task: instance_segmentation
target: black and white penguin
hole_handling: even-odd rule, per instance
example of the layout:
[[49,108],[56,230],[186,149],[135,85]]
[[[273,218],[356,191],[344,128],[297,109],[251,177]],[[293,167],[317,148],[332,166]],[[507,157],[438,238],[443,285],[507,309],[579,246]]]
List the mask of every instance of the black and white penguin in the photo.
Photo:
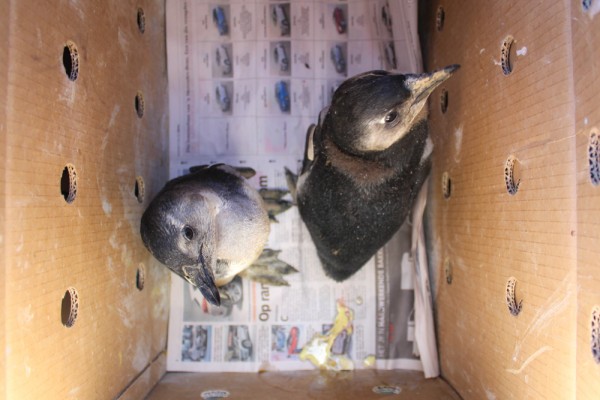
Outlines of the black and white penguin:
[[343,82],[335,92],[330,107],[322,112],[318,124],[310,127],[307,136],[305,157],[300,177],[296,179],[290,171],[286,171],[291,191],[295,198],[301,216],[311,235],[326,274],[337,281],[343,281],[360,269],[393,235],[405,220],[430,170],[431,143],[428,137],[426,103],[429,95],[458,69],[459,65],[452,65],[434,72],[425,74],[396,74],[383,71],[372,71],[355,76]]
[[191,173],[169,181],[153,200],[142,216],[140,231],[143,242],[154,257],[175,273],[199,289],[208,302],[214,305],[220,305],[220,296],[218,287],[225,285],[259,258],[267,241],[270,230],[270,220],[262,198],[258,193],[235,168],[222,164],[210,166],[196,167]]

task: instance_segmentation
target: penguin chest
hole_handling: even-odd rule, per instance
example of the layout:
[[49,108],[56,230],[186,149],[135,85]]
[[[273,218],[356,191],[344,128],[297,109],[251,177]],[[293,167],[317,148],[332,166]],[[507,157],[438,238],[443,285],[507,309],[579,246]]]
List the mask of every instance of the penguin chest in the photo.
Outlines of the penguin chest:
[[268,215],[259,202],[246,202],[242,205],[234,204],[220,211],[217,225],[218,237],[217,258],[220,264],[227,267],[220,270],[215,271],[215,277],[218,286],[224,284],[253,263],[260,255],[268,239],[270,228]]
[[401,175],[377,184],[365,184],[342,174],[333,174],[329,172],[321,174],[313,169],[314,175],[307,177],[298,198],[300,213],[314,239],[321,244],[334,249],[357,246],[379,246],[395,232],[406,218],[414,197],[411,182]]

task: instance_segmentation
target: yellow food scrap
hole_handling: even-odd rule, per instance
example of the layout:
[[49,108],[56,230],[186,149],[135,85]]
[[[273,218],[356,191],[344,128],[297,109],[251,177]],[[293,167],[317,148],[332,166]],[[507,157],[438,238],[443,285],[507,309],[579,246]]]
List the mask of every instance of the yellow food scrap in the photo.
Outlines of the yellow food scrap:
[[363,361],[364,366],[367,367],[375,367],[376,358],[374,355],[370,355],[366,357],[365,357]]
[[299,356],[301,360],[308,360],[316,366],[322,369],[333,370],[352,370],[354,367],[353,361],[345,355],[335,355],[330,352],[336,338],[343,333],[349,337],[353,331],[353,311],[346,307],[340,299],[337,303],[337,314],[332,328],[325,334],[315,334],[312,338],[303,348]]

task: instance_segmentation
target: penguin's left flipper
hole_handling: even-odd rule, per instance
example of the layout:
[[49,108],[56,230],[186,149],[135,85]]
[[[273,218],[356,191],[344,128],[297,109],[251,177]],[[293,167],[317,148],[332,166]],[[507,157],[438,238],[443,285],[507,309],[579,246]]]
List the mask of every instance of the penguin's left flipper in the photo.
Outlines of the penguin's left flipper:
[[249,179],[256,175],[256,171],[249,167],[235,167],[227,165],[228,164],[218,163],[219,164],[193,166],[189,168],[189,172],[193,174],[199,171],[209,168],[220,168],[231,172],[234,171],[245,179]]
[[249,279],[259,283],[271,286],[289,286],[289,284],[283,276],[298,272],[298,270],[292,266],[278,258],[278,254],[282,251],[278,250],[264,249],[258,259],[249,267],[240,273],[240,276],[245,279]]
[[428,139],[428,144],[424,153],[421,159],[417,174],[412,186],[411,192],[413,193],[413,200],[417,197],[420,190],[424,183],[427,179],[429,175],[431,169],[432,163],[431,156],[432,146],[429,150],[429,137]]
[[[319,131],[319,125],[311,124],[308,129],[306,136],[304,156],[302,164],[301,174],[303,174],[310,170],[315,158],[315,136]],[[287,185],[293,199],[295,205],[297,202],[297,190],[298,176],[285,166],[285,173]]]

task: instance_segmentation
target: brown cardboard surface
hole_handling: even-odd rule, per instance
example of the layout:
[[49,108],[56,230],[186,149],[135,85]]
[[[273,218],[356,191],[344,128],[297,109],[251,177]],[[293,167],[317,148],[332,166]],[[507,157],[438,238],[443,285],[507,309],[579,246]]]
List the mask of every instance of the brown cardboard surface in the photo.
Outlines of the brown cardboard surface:
[[166,353],[164,352],[159,354],[143,372],[131,382],[131,385],[127,387],[119,397],[119,400],[132,400],[145,398],[151,388],[164,376],[166,368]]
[[[290,400],[299,399],[372,399],[393,398],[417,400],[460,400],[459,396],[441,379],[424,379],[422,372],[412,371],[390,371],[362,370],[335,374],[313,370],[314,371],[268,372],[256,374],[240,373],[168,373],[148,396],[148,400],[199,399],[204,391],[217,390],[226,390],[232,399],[285,399]],[[398,395],[386,395],[375,393],[372,389],[377,386],[401,389]]]
[[[598,366],[591,360],[589,332],[591,305],[598,302],[598,187],[591,187],[587,170],[587,142],[590,128],[598,123],[597,50],[586,51],[597,43],[597,23],[581,13],[581,2],[521,2],[425,1],[421,19],[424,42],[425,65],[431,69],[458,62],[462,70],[431,98],[431,128],[435,146],[431,181],[430,220],[431,262],[439,277],[434,287],[442,374],[465,399],[572,398],[598,392]],[[501,45],[509,34],[514,38],[512,57],[514,65],[512,74],[505,76],[501,68]],[[516,298],[523,301],[520,314],[512,316],[506,302],[506,285],[510,277],[516,278]],[[515,177],[521,180],[515,195],[508,194],[504,173],[508,157],[516,157]],[[450,175],[452,191],[448,200],[442,195],[442,173]],[[446,13],[442,30],[435,29],[436,12],[441,5]],[[443,88],[448,92],[448,111],[442,114],[438,103]],[[452,282],[448,285],[444,277],[444,264],[451,264]]]
[[577,300],[578,304],[577,319],[577,399],[596,399],[600,393],[600,365],[595,362],[591,355],[590,323],[592,308],[600,305],[600,186],[592,185],[589,172],[588,153],[589,138],[591,133],[600,131],[600,50],[600,15],[593,16],[588,12],[584,12],[580,1],[572,1],[571,6],[572,43],[575,108],[577,209]]
[[[5,194],[5,179],[6,174],[5,163],[1,163],[0,166],[0,270],[0,309],[3,313],[3,318],[0,318],[0,349],[6,349],[6,341],[5,336],[6,328],[4,314],[5,316],[6,292],[7,285],[5,268],[6,262],[5,243],[6,221]],[[8,47],[3,45],[0,51],[0,157],[6,160],[6,98],[8,54]],[[9,9],[8,2],[0,2],[0,42],[4,43],[8,43],[8,31]],[[0,398],[4,397],[3,395],[6,391],[6,375],[4,372],[6,369],[6,362],[5,357],[0,357],[0,391]]]
[[[3,332],[7,335],[2,358],[6,368],[6,386],[1,393],[11,399],[71,398],[84,399],[114,398],[133,384],[165,349],[168,306],[168,275],[163,267],[154,262],[139,238],[139,219],[150,198],[161,188],[167,178],[167,116],[164,1],[143,0],[135,3],[118,1],[44,2],[18,1],[2,2],[2,30],[8,33],[8,64],[0,62],[0,84],[7,89],[0,105],[7,118],[1,136],[6,146],[2,189],[4,208],[2,284],[6,287],[2,299],[5,312]],[[63,297],[70,286],[76,289],[79,302],[77,319],[70,329],[62,324],[61,310]],[[69,205],[61,194],[61,176],[67,162],[75,166],[78,180],[76,199]],[[63,50],[68,40],[78,47],[79,75],[75,81],[69,80],[63,65]],[[138,175],[145,180],[145,199],[140,204],[134,194],[134,183]],[[141,119],[136,114],[134,98],[138,90],[144,94],[145,113]],[[141,264],[145,270],[145,286],[141,291],[136,288],[136,271]],[[163,362],[160,373],[154,373],[138,393],[146,393],[165,369]],[[145,32],[140,33],[137,23],[138,6],[145,11]]]

